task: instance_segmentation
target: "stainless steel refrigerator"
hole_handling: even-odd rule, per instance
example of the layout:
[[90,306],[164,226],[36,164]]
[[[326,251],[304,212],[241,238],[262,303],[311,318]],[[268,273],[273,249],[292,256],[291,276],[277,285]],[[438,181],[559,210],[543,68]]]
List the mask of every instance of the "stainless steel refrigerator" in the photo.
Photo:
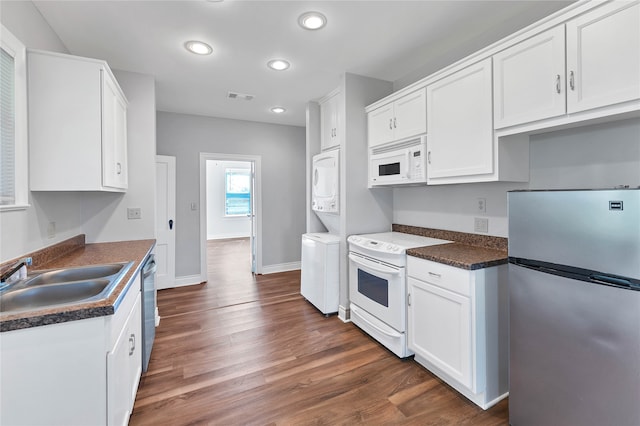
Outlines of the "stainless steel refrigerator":
[[513,191],[508,194],[509,224],[510,374],[509,417],[512,426],[541,425],[591,425],[640,426],[640,189],[610,190],[581,190]]

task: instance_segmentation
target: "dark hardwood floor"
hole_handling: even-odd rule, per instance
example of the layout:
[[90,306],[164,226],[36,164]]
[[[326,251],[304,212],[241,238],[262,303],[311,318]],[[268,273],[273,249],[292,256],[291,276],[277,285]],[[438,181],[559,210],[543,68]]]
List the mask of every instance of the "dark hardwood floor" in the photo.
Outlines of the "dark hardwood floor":
[[201,285],[158,291],[158,305],[161,318],[148,372],[142,376],[130,425],[180,425],[201,424],[224,425],[250,424],[261,425],[336,425],[359,424],[384,425],[508,425],[508,404],[506,400],[484,412],[412,360],[400,360],[351,323],[345,324],[335,316],[325,317],[299,295],[300,271],[257,276],[250,274],[248,241],[241,239],[209,241],[208,250],[209,282]]

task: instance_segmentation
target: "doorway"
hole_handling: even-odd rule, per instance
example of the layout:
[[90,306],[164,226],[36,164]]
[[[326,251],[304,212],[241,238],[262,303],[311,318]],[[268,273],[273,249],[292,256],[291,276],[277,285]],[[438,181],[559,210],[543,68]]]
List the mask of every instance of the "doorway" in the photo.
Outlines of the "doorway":
[[233,244],[237,247],[246,247],[248,267],[253,274],[260,274],[262,269],[261,254],[261,213],[260,156],[206,153],[200,153],[200,201],[201,275],[207,278],[210,252],[210,247]]

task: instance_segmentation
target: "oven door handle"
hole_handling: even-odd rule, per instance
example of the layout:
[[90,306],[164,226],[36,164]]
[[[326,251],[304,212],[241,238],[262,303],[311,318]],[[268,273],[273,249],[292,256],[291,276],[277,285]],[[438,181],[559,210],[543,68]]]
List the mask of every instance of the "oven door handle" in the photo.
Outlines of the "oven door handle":
[[400,269],[398,269],[382,265],[375,262],[372,262],[368,260],[353,254],[349,253],[348,257],[355,263],[361,265],[370,269],[374,271],[386,274],[395,275],[400,275]]

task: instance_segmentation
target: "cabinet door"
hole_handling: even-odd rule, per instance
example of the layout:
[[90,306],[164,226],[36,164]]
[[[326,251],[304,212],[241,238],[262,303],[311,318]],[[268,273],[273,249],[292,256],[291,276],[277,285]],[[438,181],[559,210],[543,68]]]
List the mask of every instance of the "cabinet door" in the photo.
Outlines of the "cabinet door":
[[126,127],[126,106],[115,84],[107,74],[103,70],[102,75],[103,88],[102,93],[102,159],[103,185],[108,187],[123,188],[127,188],[127,175],[126,152],[127,148]]
[[142,347],[144,344],[142,337],[141,298],[139,297],[131,313],[131,317],[128,323],[127,329],[132,345],[128,352],[129,377],[130,377],[128,398],[131,412],[132,411],[142,371]]
[[372,111],[367,114],[368,128],[368,142],[369,148],[394,140],[393,117],[394,115],[393,104],[389,103],[378,108]]
[[40,191],[59,190],[80,191],[100,189],[102,184],[101,175],[101,112],[100,67],[91,61],[77,60],[67,55],[58,55],[45,52],[28,52],[28,60],[29,170],[30,174],[30,189]]
[[518,44],[493,56],[494,78],[494,109],[495,129],[563,115],[566,111],[565,100],[565,41],[564,26],[559,26]]
[[405,96],[394,102],[394,116],[393,121],[394,135],[394,139],[398,140],[421,134],[427,132],[426,103],[426,90],[422,89]]
[[107,403],[108,425],[127,425],[131,414],[141,373],[142,365],[141,347],[143,343],[141,339],[141,316],[140,297],[138,293],[134,304],[112,350],[107,355],[107,384],[108,390],[107,395],[108,399]]
[[422,281],[409,277],[408,282],[409,303],[408,312],[408,345],[410,349],[468,388],[472,389],[472,340],[471,307],[470,298],[446,290]]
[[459,71],[427,87],[427,118],[429,129],[427,144],[428,160],[427,170],[428,182],[437,183],[437,178],[455,177],[488,174],[493,173],[493,124],[491,58],[489,58]]
[[125,324],[113,348],[107,355],[107,411],[108,415],[107,424],[112,425],[127,425],[131,413],[130,408],[130,396],[129,389],[130,385],[129,360],[130,345],[128,328]]
[[612,2],[583,15],[567,23],[567,72],[569,81],[568,100],[568,113],[576,112],[627,101],[640,99],[640,4],[636,2]]
[[340,145],[340,128],[339,124],[340,120],[340,96],[336,94],[321,104],[321,150],[325,150]]

